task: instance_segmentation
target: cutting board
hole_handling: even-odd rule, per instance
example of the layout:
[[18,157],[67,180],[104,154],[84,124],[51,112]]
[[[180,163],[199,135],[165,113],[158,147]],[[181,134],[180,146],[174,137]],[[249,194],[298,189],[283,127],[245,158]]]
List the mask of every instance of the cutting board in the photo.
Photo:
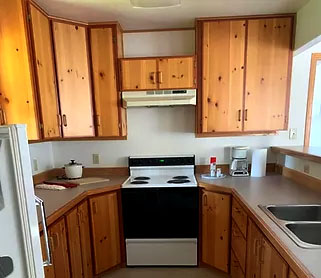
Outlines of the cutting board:
[[78,186],[90,184],[102,182],[108,182],[109,180],[108,178],[96,177],[84,177],[86,178],[74,179],[54,179],[47,182],[50,182],[52,184],[56,184],[54,183],[61,184],[75,184]]

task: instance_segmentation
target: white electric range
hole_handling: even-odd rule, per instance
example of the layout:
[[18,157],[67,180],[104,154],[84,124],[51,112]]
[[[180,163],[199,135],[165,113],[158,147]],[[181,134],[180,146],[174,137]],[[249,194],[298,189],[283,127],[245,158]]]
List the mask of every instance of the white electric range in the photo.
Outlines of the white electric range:
[[199,194],[196,180],[194,175],[195,167],[195,155],[184,155],[182,156],[165,156],[129,157],[130,178],[127,179],[122,186],[122,203],[123,211],[124,231],[126,242],[127,265],[132,266],[155,266],[160,265],[193,266],[197,266],[197,250],[199,219]]

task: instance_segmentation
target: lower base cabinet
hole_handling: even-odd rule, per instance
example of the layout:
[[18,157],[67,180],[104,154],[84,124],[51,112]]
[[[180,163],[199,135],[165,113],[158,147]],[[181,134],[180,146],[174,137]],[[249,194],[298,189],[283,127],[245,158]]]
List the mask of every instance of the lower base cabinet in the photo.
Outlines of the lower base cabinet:
[[46,271],[47,267],[45,266],[46,278],[50,277],[63,278],[70,278],[70,271],[69,262],[68,247],[66,229],[65,217],[61,219],[52,225],[48,228],[49,238],[51,244],[52,263],[53,265],[48,267],[48,270]]
[[254,223],[250,219],[248,230],[248,241],[246,277],[249,278],[287,278],[288,272],[288,265],[265,237],[262,232],[258,229]]
[[231,278],[245,278],[245,277],[240,264],[233,251],[232,249],[231,252],[231,266],[230,270]]
[[225,272],[229,272],[229,248],[230,226],[230,220],[231,214],[230,210],[231,202],[231,196],[203,190],[202,195],[202,255],[201,253],[202,262]]
[[94,259],[94,270],[96,275],[101,273],[115,266],[120,264],[121,260],[120,247],[120,228],[119,224],[118,201],[117,192],[113,192],[95,197],[91,197],[89,200],[90,207],[91,225],[93,239]]
[[70,211],[66,216],[66,218],[68,233],[68,238],[70,259],[71,273],[71,277],[76,278],[93,278],[93,272],[91,250],[91,242],[89,221],[88,206],[88,202],[86,201]]

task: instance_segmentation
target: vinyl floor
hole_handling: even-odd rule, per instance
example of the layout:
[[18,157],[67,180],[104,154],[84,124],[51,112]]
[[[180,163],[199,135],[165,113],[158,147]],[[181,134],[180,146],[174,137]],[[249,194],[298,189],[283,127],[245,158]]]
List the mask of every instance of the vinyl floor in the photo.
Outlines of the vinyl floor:
[[131,267],[127,268],[123,268],[111,271],[100,278],[226,278],[230,277],[227,274],[207,268],[181,267],[170,267],[172,268],[164,267],[157,268],[151,267]]

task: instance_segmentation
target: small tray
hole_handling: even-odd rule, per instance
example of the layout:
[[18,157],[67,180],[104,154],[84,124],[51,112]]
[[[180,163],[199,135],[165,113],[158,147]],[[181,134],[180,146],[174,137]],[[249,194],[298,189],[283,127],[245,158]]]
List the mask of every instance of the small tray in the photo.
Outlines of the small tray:
[[218,179],[222,179],[226,177],[227,176],[223,174],[219,177],[213,176],[215,177],[211,176],[210,176],[209,172],[208,174],[201,174],[201,178],[206,179],[210,179],[214,180]]

